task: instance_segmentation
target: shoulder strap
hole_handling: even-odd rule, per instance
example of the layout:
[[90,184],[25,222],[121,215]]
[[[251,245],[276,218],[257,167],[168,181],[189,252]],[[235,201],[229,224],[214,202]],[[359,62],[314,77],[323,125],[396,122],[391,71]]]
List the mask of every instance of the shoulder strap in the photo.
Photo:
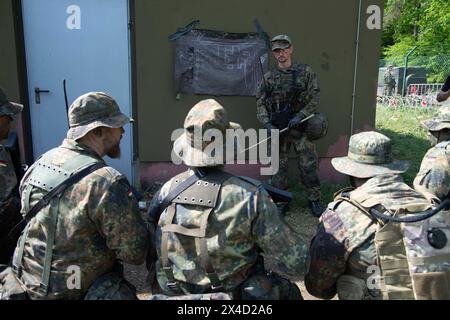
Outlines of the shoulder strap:
[[[36,216],[39,211],[47,205],[56,197],[61,195],[68,187],[76,183],[91,173],[107,165],[102,162],[96,162],[77,172],[61,183],[43,197],[24,217],[21,222],[12,229],[9,236],[14,236],[18,232],[25,228],[25,232],[22,235],[19,245],[18,253],[12,264],[12,269],[20,279],[22,271],[22,264],[25,242],[28,231],[28,223],[32,218]],[[45,254],[45,259],[43,269],[42,280],[39,288],[45,296],[47,292],[50,274],[51,264],[56,226],[58,215],[59,200],[55,205],[50,213],[50,217],[49,232],[47,242],[47,246]]]
[[159,207],[159,214],[168,206],[170,202],[174,199],[180,194],[196,182],[207,175],[206,174],[205,172],[200,170],[194,170],[194,174],[189,177],[178,185],[177,187],[170,191],[164,199],[160,202]]
[[90,165],[78,172],[74,174],[65,180],[48,193],[34,206],[27,212],[21,222],[18,224],[11,230],[10,235],[13,235],[16,231],[17,227],[21,229],[42,209],[49,204],[50,200],[56,196],[58,196],[64,192],[68,187],[76,183],[91,173],[105,166],[105,164],[101,162],[97,162]]

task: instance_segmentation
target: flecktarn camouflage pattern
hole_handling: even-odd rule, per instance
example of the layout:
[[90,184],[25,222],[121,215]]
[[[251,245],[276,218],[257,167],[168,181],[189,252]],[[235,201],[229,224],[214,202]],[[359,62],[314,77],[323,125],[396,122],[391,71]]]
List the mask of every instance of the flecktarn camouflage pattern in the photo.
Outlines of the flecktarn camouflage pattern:
[[435,116],[431,119],[423,121],[422,124],[427,130],[434,131],[439,131],[445,129],[450,129],[450,106],[443,106],[438,109],[438,111]]
[[281,34],[276,36],[271,39],[272,46],[272,50],[283,49],[289,48],[291,46],[292,42],[289,36],[284,34]]
[[103,126],[113,128],[119,128],[132,121],[134,121],[121,112],[117,102],[108,94],[100,92],[90,92],[79,97],[73,102],[69,109],[69,126],[70,128],[67,134],[67,138],[75,140],[79,139],[95,128]]
[[[13,248],[14,248],[16,239],[8,236],[10,231],[18,222],[20,218],[19,209],[19,202],[17,191],[18,180],[10,153],[5,146],[7,142],[7,138],[0,137],[0,151],[0,247],[0,263],[6,263],[10,260]],[[12,117],[23,110],[23,106],[8,100],[4,91],[0,87],[0,116],[5,116]],[[5,132],[6,136],[9,132]],[[3,130],[1,134],[3,135]]]
[[[181,142],[174,142],[174,149],[182,143],[184,152],[180,156],[187,165],[197,169],[207,170],[207,174],[173,198],[166,209],[159,207],[168,194],[172,194],[178,186],[195,173],[191,169],[174,177],[161,188],[152,200],[149,209],[150,222],[155,228],[155,242],[158,255],[156,263],[157,280],[164,294],[171,296],[202,295],[206,299],[212,298],[207,294],[220,292],[235,299],[243,298],[245,294],[243,290],[246,282],[252,280],[254,284],[260,283],[266,287],[270,283],[275,289],[267,292],[263,288],[246,290],[248,297],[264,299],[275,298],[276,293],[280,294],[279,299],[300,298],[292,292],[300,292],[295,285],[276,276],[270,277],[264,269],[261,253],[275,259],[275,269],[288,274],[302,274],[307,250],[305,241],[288,226],[279,214],[276,206],[260,183],[251,183],[222,171],[222,163],[218,163],[208,154],[202,154],[205,145],[195,146],[195,127],[205,130],[212,129],[223,131],[233,127],[226,117],[225,109],[213,99],[198,102],[189,112],[184,123],[184,133]],[[188,153],[200,155],[191,159]],[[256,278],[251,277],[265,277],[265,282]]]
[[[430,209],[432,205],[425,197],[405,184],[400,176],[394,173],[402,167],[392,167],[390,140],[383,136],[372,132],[353,135],[350,143],[349,156],[336,167],[348,175],[361,176],[352,164],[361,164],[367,167],[369,173],[362,176],[373,176],[357,189],[338,194],[334,202],[330,203],[326,211],[322,216],[318,231],[311,244],[310,250],[308,272],[305,278],[306,287],[311,294],[323,298],[332,298],[337,292],[340,299],[450,299],[450,291],[448,286],[450,275],[450,246],[448,242],[450,221],[448,212],[443,211],[428,219],[419,222],[411,223],[382,222],[373,218],[369,212],[370,207],[387,214],[401,217],[406,215],[410,216]],[[380,276],[377,287],[370,278],[377,269]]]
[[7,264],[10,259],[17,239],[13,237],[9,237],[9,233],[14,226],[19,222],[21,217],[19,213],[20,207],[20,200],[17,191],[17,183],[18,183],[15,170],[9,153],[4,146],[5,140],[0,141],[0,245],[1,243],[0,252],[0,264]]
[[4,202],[8,199],[11,193],[17,184],[17,179],[12,161],[9,153],[4,146],[6,142],[6,138],[5,140],[0,141],[0,209]]
[[371,131],[369,132],[364,132],[351,136],[349,143],[349,148],[347,157],[332,158],[332,166],[338,171],[345,174],[359,178],[368,178],[383,174],[396,173],[404,173],[408,168],[408,163],[405,161],[393,161],[391,155],[392,144],[390,139],[384,135],[376,132]]
[[441,201],[448,197],[450,192],[450,141],[444,141],[435,146],[428,151],[424,157],[421,164],[420,169],[414,181],[414,188],[426,196],[427,198],[436,203]]
[[[277,67],[265,74],[264,79],[259,86],[257,92],[257,117],[260,123],[266,127],[271,121],[271,115],[276,112],[281,110],[289,103],[292,109],[291,116],[293,117],[297,114],[304,118],[313,115],[316,111],[320,97],[320,90],[317,77],[311,68],[305,64],[294,63],[291,69],[283,70]],[[293,145],[297,158],[298,167],[300,171],[300,180],[306,187],[308,199],[312,201],[320,200],[320,182],[318,176],[318,158],[315,145],[308,138],[305,128],[293,128],[287,133],[280,136],[279,144],[280,146],[280,161],[278,174],[272,177],[271,184],[278,188],[285,189],[288,187],[288,154],[292,144]],[[285,128],[277,128],[281,130]]]
[[[330,203],[322,216],[318,231],[313,240],[310,249],[308,273],[305,278],[305,284],[309,292],[318,297],[329,299],[337,293],[340,299],[382,299],[382,294],[380,290],[367,288],[367,279],[374,274],[368,271],[369,267],[378,265],[378,256],[375,247],[375,235],[380,226],[364,212],[354,205],[342,199],[338,196],[334,202]],[[382,210],[388,210],[391,214],[395,212],[414,212],[426,210],[431,206],[425,198],[405,184],[400,176],[395,174],[384,174],[369,179],[365,184],[349,193],[349,198],[353,201],[359,203],[366,211],[373,207]]]
[[[18,243],[12,263],[18,270],[18,277],[32,299],[82,299],[92,284],[98,277],[111,271],[119,259],[125,263],[138,264],[143,262],[149,242],[147,230],[140,216],[136,200],[132,194],[127,179],[115,169],[106,166],[90,174],[77,183],[67,188],[58,201],[52,201],[29,222]],[[48,192],[45,185],[37,186],[40,182],[36,178],[41,170],[37,168],[56,168],[63,174],[70,174],[70,166],[77,172],[78,165],[82,166],[88,163],[103,161],[92,149],[67,138],[61,146],[46,153],[28,170],[22,181],[20,189],[22,197],[22,211],[24,215]],[[43,276],[48,237],[51,232],[55,233],[49,285],[47,294],[42,293]],[[71,289],[67,285],[76,269],[79,273],[79,288]],[[52,224],[53,214],[55,205],[58,205],[57,225]],[[23,242],[23,252],[20,251]]]
[[[239,124],[228,121],[227,114],[225,108],[213,99],[209,99],[201,101],[192,107],[185,119],[184,126],[184,132],[174,143],[173,151],[180,157],[187,166],[194,167],[207,167],[221,165],[225,164],[225,157],[214,157],[210,153],[205,152],[205,148],[212,142],[203,140],[204,133],[208,130],[219,130],[225,138],[226,129],[237,129],[241,128]],[[226,155],[226,144],[224,144],[223,156]]]
[[5,93],[1,87],[0,90],[0,116],[5,115],[12,116],[17,114],[23,110],[23,105],[9,101],[7,98]]
[[[222,184],[218,198],[219,199],[207,221],[206,234],[207,251],[212,265],[222,284],[224,292],[233,292],[239,290],[240,286],[252,273],[259,259],[260,251],[274,259],[277,263],[276,269],[289,274],[301,274],[303,270],[307,249],[305,241],[296,234],[284,221],[277,212],[277,208],[268,195],[266,191],[237,177],[231,177]],[[200,250],[194,238],[170,232],[168,236],[168,257],[172,265],[174,278],[178,281],[184,294],[210,293],[210,282],[201,261]],[[199,227],[203,218],[207,213],[207,208],[197,205],[177,204],[174,220],[178,225],[191,228]],[[153,211],[167,194],[175,181],[193,173],[189,172],[175,177],[165,184],[152,201],[149,211]],[[158,251],[158,257],[161,257],[162,236],[169,210],[165,210],[160,217],[156,233],[156,247]],[[176,294],[168,287],[168,280],[166,274],[162,269],[161,260],[157,261],[157,275],[158,281],[165,294],[172,295]]]

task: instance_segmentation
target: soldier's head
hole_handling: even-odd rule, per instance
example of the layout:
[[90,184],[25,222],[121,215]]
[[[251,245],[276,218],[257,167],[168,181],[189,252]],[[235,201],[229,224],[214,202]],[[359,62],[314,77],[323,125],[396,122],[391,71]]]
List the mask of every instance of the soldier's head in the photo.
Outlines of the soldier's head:
[[423,121],[422,126],[428,130],[428,138],[433,146],[443,141],[450,141],[450,106],[441,106],[435,116],[431,119]]
[[184,164],[190,167],[211,167],[224,165],[230,155],[226,155],[226,148],[228,143],[232,143],[233,151],[235,153],[235,140],[231,141],[227,141],[227,136],[226,131],[229,129],[241,129],[239,124],[228,121],[227,113],[223,106],[213,99],[207,99],[199,102],[189,111],[185,119],[183,134],[174,142],[173,153],[182,160]]
[[12,118],[23,110],[23,105],[12,102],[8,100],[2,88],[0,88],[0,140],[6,138],[10,130],[11,123],[14,119]]
[[379,175],[392,174],[397,174],[405,172],[409,166],[407,161],[396,161],[392,159],[392,144],[390,139],[384,135],[376,132],[371,131],[356,134],[350,137],[348,155],[345,157],[332,158],[332,166],[338,171],[350,177],[350,181],[353,186],[357,187],[369,179]]
[[67,134],[67,138],[80,142],[92,148],[102,157],[106,155],[112,158],[120,158],[120,141],[124,132],[123,126],[128,123],[134,121],[121,112],[117,103],[112,97],[105,93],[99,92],[90,92],[79,97],[73,102],[69,109],[69,130]]
[[273,54],[278,63],[278,66],[283,69],[284,68],[290,68],[292,64],[292,58],[291,58],[293,51],[293,47],[292,42],[289,36],[281,34],[276,36],[271,39],[272,51]]

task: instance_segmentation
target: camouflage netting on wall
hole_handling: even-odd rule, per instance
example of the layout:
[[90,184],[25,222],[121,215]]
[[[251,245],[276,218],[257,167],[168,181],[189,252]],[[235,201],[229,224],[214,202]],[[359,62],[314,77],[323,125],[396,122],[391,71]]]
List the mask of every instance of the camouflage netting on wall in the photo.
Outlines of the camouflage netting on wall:
[[255,96],[257,87],[262,78],[262,70],[258,61],[260,58],[265,73],[268,67],[268,54],[264,40],[259,37],[257,33],[231,33],[219,31],[194,29],[175,40],[175,92],[218,95]]

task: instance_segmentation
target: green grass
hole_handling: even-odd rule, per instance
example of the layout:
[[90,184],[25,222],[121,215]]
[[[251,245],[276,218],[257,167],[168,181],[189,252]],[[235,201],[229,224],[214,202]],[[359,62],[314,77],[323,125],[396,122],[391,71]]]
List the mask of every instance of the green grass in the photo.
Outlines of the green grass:
[[[392,140],[393,144],[392,154],[394,159],[399,160],[408,160],[410,164],[408,171],[403,174],[405,182],[411,185],[420,167],[421,162],[424,155],[431,146],[427,138],[426,130],[421,127],[420,122],[433,116],[435,110],[431,109],[409,107],[395,108],[378,105],[377,109],[376,118],[376,130],[381,133],[387,136]],[[290,189],[294,197],[286,217],[287,222],[297,231],[307,236],[311,236],[317,223],[317,219],[310,214],[308,204],[303,187],[298,182],[298,177],[291,177],[290,181],[290,185],[295,186]],[[322,192],[322,201],[324,205],[332,201],[334,193],[344,187],[348,186],[345,181],[340,184],[323,183],[321,188]]]
[[421,162],[424,155],[431,146],[427,138],[427,132],[420,124],[421,121],[432,117],[435,110],[428,108],[419,108],[409,107],[397,108],[385,107],[380,105],[377,107],[376,122],[376,127],[379,132],[391,138],[393,145],[392,155],[394,159],[401,160],[408,160],[410,164],[408,171],[403,175],[405,182],[411,185],[420,167]]

